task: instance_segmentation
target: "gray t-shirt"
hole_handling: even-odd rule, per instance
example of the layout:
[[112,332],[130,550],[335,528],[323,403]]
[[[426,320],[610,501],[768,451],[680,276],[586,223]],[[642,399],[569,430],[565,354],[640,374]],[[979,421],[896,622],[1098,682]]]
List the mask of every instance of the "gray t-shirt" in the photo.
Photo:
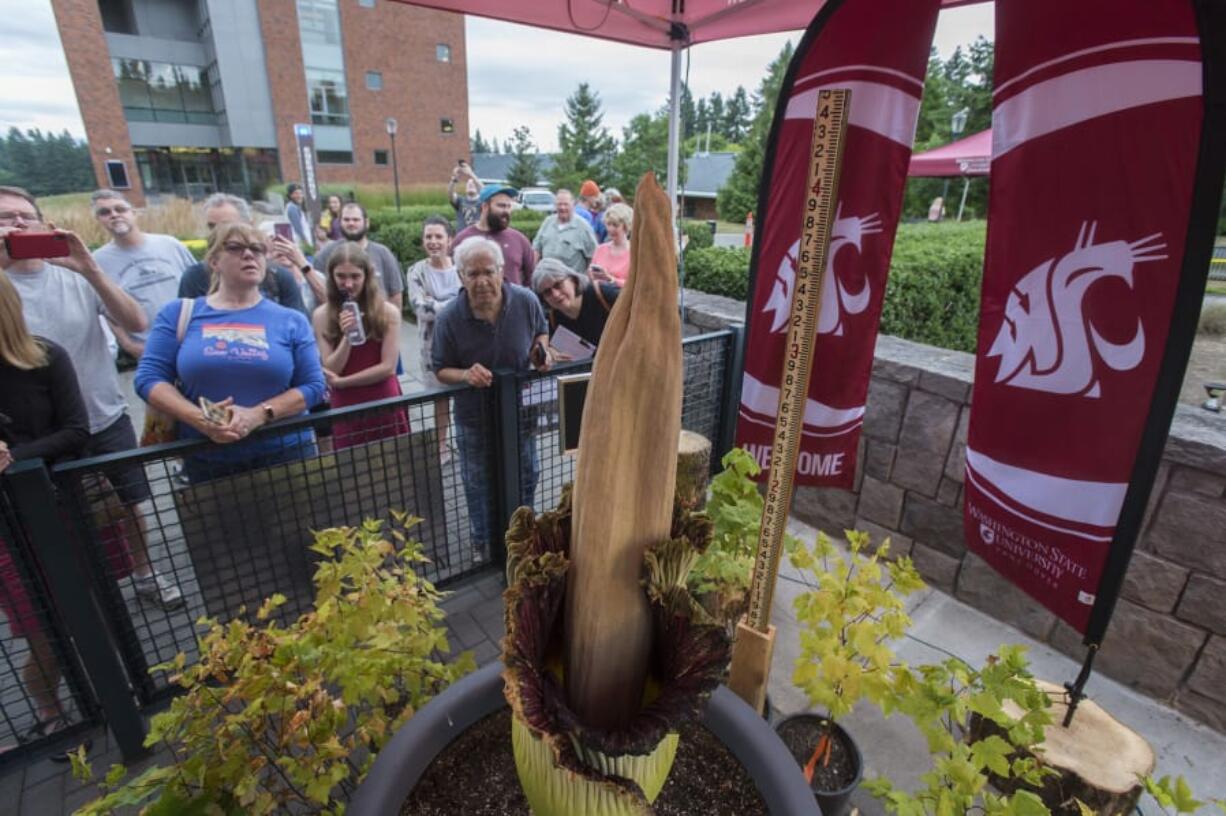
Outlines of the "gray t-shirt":
[[[146,233],[140,246],[131,248],[118,245],[112,241],[94,252],[94,258],[104,272],[141,305],[151,327],[162,307],[178,297],[179,282],[184,270],[196,263],[195,259],[183,244],[172,236]],[[147,331],[131,335],[143,344],[149,335]]]
[[26,273],[10,270],[8,274],[21,297],[23,314],[31,333],[44,337],[63,347],[72,362],[89,416],[90,433],[98,433],[114,423],[127,409],[115,367],[99,317],[105,313],[101,298],[85,278],[70,270],[45,262],[41,271]]
[[[385,245],[369,239],[365,250],[370,258],[383,293],[388,297],[403,291],[405,285],[400,265],[393,253]],[[326,274],[328,258],[343,241],[336,241],[329,244],[316,255],[313,266]]]

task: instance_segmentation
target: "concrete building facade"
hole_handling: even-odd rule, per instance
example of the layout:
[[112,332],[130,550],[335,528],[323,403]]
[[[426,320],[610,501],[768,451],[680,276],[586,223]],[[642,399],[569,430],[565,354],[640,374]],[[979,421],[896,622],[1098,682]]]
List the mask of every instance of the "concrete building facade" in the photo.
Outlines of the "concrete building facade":
[[397,119],[396,151],[401,183],[441,181],[459,156],[468,155],[467,91],[463,16],[383,0],[51,0],[86,131],[98,185],[127,188],[138,202],[146,194],[170,194],[198,198],[219,190],[256,198],[272,183],[297,180],[300,174],[294,135],[295,124],[311,123],[319,162],[318,177],[321,182],[392,183],[393,177],[387,118]]

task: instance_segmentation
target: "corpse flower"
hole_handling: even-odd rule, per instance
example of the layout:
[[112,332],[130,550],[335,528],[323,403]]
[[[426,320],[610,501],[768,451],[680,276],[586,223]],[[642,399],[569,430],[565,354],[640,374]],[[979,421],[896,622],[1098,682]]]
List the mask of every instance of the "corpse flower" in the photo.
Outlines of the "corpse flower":
[[584,411],[575,481],[555,510],[536,516],[529,507],[516,511],[507,534],[509,588],[505,594],[507,634],[503,642],[506,696],[513,710],[513,744],[520,781],[537,816],[646,813],[664,785],[678,745],[677,726],[699,714],[727,664],[729,646],[723,627],[709,618],[685,587],[690,568],[712,537],[708,519],[677,506],[674,499],[681,406],[682,360],[670,202],[649,173],[636,192],[630,277],[608,320],[596,357]]

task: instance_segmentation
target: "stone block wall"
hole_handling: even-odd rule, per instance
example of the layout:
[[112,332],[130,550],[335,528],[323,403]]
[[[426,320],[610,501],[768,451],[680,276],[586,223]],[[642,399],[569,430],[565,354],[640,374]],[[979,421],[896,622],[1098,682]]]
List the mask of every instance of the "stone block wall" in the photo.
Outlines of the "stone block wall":
[[[1085,655],[1080,635],[1007,581],[965,547],[962,510],[964,467],[974,356],[884,336],[878,338],[853,491],[800,487],[793,498],[792,515],[836,535],[849,528],[867,531],[876,539],[889,536],[895,554],[909,554],[927,582],[1079,660]],[[1095,665],[1096,670],[1180,709],[1219,730],[1226,731],[1226,418],[1181,404],[1176,414],[1139,539],[1108,633]],[[686,322],[701,331],[716,329],[743,320],[744,303],[687,290]]]

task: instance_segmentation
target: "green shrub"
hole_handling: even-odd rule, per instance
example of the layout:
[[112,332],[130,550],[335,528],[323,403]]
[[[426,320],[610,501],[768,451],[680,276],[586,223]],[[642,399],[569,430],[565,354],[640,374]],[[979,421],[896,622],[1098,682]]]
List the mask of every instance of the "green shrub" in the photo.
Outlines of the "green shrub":
[[[452,221],[454,213],[441,211],[433,206],[403,207],[399,214],[394,208],[370,212],[370,238],[387,245],[405,269],[427,256],[420,242],[425,219],[432,215],[441,215]],[[531,242],[546,215],[534,211],[518,210],[512,214],[511,226],[523,233]]]
[[[940,347],[973,352],[976,344],[986,226],[981,222],[900,224],[895,242],[881,325],[881,332]],[[686,252],[686,287],[742,300],[747,297],[750,250],[743,248],[699,247],[692,245]]]
[[976,344],[986,228],[984,222],[938,224],[921,223],[900,225],[895,243],[881,321],[880,332],[939,347],[974,352]]
[[698,249],[712,247],[714,239],[710,226],[705,221],[687,220],[682,222],[682,230],[688,238],[687,249]]
[[748,248],[727,248],[710,246],[703,248],[688,248],[685,253],[685,287],[741,300],[746,300],[750,252]]

